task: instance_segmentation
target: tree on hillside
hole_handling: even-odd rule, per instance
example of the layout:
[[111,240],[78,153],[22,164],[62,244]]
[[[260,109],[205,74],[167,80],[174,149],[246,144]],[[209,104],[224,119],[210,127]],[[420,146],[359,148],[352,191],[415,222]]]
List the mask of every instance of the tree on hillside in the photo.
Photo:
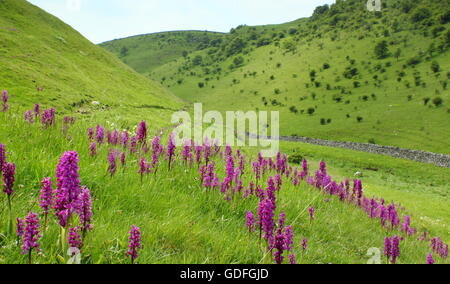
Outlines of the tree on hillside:
[[435,61],[433,61],[431,67],[431,68],[434,73],[436,73],[440,72],[441,69],[439,63]]
[[239,67],[243,65],[245,61],[243,57],[241,56],[237,56],[239,57],[234,58],[233,63],[234,66],[232,67],[236,68]]
[[384,59],[388,57],[389,57],[389,50],[387,41],[384,40],[377,44],[375,48],[375,55],[377,59]]
[[297,50],[297,45],[295,41],[291,39],[290,39],[283,41],[283,49],[287,50],[289,52],[295,53]]
[[267,38],[260,38],[257,42],[257,47],[260,47],[268,45],[271,43],[271,40]]
[[316,16],[322,15],[326,13],[328,10],[329,12],[329,5],[326,4],[326,5],[316,7],[316,9],[314,11],[313,15]]
[[314,82],[316,78],[316,72],[317,71],[314,70],[310,71],[310,76],[311,82]]
[[413,22],[420,22],[431,17],[432,16],[432,12],[429,9],[425,8],[420,8],[413,14],[412,19]]
[[442,24],[446,24],[450,22],[450,10],[448,11],[442,15],[440,19],[441,23]]
[[240,38],[241,37],[237,37],[231,41],[227,48],[227,56],[229,57],[236,54],[241,53],[243,49],[244,49],[246,45],[245,41]]
[[256,32],[252,32],[249,37],[248,39],[254,41],[256,41],[259,37],[257,33]]
[[296,114],[298,114],[299,111],[298,110],[295,106],[291,106],[290,108],[290,112]]
[[288,32],[290,35],[294,35],[298,33],[298,30],[295,28],[290,28],[288,31]]
[[344,72],[343,74],[345,78],[350,79],[351,79],[359,74],[359,73],[358,69],[351,66],[348,66]]
[[394,56],[397,60],[398,62],[400,55],[401,57],[402,51],[401,53],[401,49],[398,48],[395,53]]
[[197,55],[193,60],[192,62],[194,66],[198,66],[202,64],[203,63],[203,59],[201,55]]
[[435,97],[437,98],[433,99],[433,104],[437,107],[441,106],[443,103],[443,99],[439,97]]
[[412,3],[409,1],[403,1],[401,5],[402,9],[403,12],[405,13],[409,13],[414,7],[413,3]]
[[212,40],[211,40],[209,44],[212,47],[219,47],[222,43],[224,41],[220,38]]
[[330,25],[334,27],[338,25],[336,24],[340,23],[338,22],[342,20],[342,17],[340,15],[337,15],[333,16],[330,22]]
[[120,54],[121,57],[123,57],[127,56],[129,51],[127,47],[125,46],[124,45],[121,49]]

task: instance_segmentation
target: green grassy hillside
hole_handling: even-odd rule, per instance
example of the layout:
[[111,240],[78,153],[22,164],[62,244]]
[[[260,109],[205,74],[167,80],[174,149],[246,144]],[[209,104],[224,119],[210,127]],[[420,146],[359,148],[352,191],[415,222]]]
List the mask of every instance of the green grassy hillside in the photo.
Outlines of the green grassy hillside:
[[110,53],[88,41],[77,32],[60,20],[23,0],[2,0],[0,6],[0,89],[7,89],[10,93],[12,104],[21,109],[30,108],[36,103],[40,102],[45,107],[56,107],[59,112],[90,114],[94,114],[112,119],[119,117],[134,122],[138,117],[147,116],[155,117],[155,123],[166,124],[162,118],[174,109],[182,108],[180,101],[168,91],[157,83],[152,82],[124,64]]
[[[282,182],[275,201],[267,191],[266,197],[276,204],[273,222],[284,211],[286,215],[286,226],[292,225],[293,243],[290,252],[283,252],[288,263],[288,254],[294,254],[298,263],[368,263],[370,249],[379,249],[381,262],[386,262],[383,251],[385,237],[400,236],[400,255],[396,263],[424,263],[431,252],[437,264],[449,264],[448,258],[441,257],[429,247],[432,238],[439,237],[448,244],[450,218],[449,199],[450,169],[354,151],[292,143],[281,143],[281,151],[289,155],[288,162],[276,161],[288,168],[290,173],[270,166],[258,179],[252,167],[254,162],[261,163],[257,148],[226,149],[222,147],[200,147],[198,163],[192,148],[188,150],[178,147],[169,156],[168,131],[161,133],[160,127],[167,124],[171,110],[182,108],[180,101],[158,84],[138,74],[106,51],[93,45],[59,20],[20,0],[0,1],[0,88],[10,91],[9,110],[0,114],[0,157],[7,159],[0,173],[0,264],[27,263],[66,263],[70,260],[68,231],[82,225],[79,210],[75,210],[63,228],[60,223],[64,210],[79,209],[80,201],[57,207],[70,199],[62,182],[75,194],[83,186],[89,187],[92,204],[91,230],[80,236],[81,263],[108,264],[130,263],[128,237],[131,225],[139,226],[142,234],[138,263],[229,264],[257,264],[274,263],[274,250],[269,250],[257,231],[251,234],[246,227],[246,215],[250,210],[256,215],[260,200],[256,191],[250,193],[251,183],[267,188],[269,179],[278,175]],[[301,20],[283,25],[258,27],[241,27],[205,49],[193,45],[188,57],[158,67],[151,76],[166,76],[165,84],[189,101],[203,100],[210,108],[272,108],[261,103],[264,93],[247,95],[249,89],[270,90],[281,84],[299,88],[299,92],[317,91],[316,101],[311,97],[302,101],[318,103],[318,113],[328,109],[331,116],[340,114],[329,105],[345,105],[328,100],[337,91],[305,86],[310,72],[303,70],[299,60],[316,65],[328,59],[337,62],[326,71],[318,72],[316,81],[326,82],[328,72],[340,74],[345,65],[338,62],[345,53],[329,56],[322,52],[313,53],[319,33],[308,35],[300,31],[328,18]],[[327,161],[327,174],[338,183],[348,178],[352,181],[357,171],[361,173],[363,187],[360,198],[349,188],[345,198],[332,194],[328,185],[311,185],[328,180],[315,173],[322,161]],[[39,240],[40,252],[23,250],[22,244],[31,236],[19,237],[15,233],[17,218],[25,218],[31,211],[37,214],[40,234]],[[111,139],[88,138],[88,129],[100,125],[105,126],[105,132],[136,135],[136,123],[147,119],[149,129],[135,148],[131,143],[117,143]],[[429,130],[430,149],[442,147],[434,140],[449,134],[436,132],[447,127],[439,125],[446,102],[445,91],[439,91],[444,100],[444,107],[423,107],[415,97],[410,110],[425,113],[434,121]],[[375,208],[380,210],[383,196],[386,205],[394,202],[400,226],[406,216],[411,216],[411,226],[418,231],[403,231],[399,225],[391,229],[381,225],[381,216],[369,216]],[[25,122],[23,111],[36,104],[57,109],[54,124],[43,127],[39,116],[34,117],[34,123]],[[207,188],[200,175],[202,165],[215,174],[220,185],[227,177],[234,181],[223,188]],[[52,204],[47,217],[41,204],[41,181],[47,176],[53,181],[54,187],[46,201]],[[376,108],[395,99],[386,93],[366,102],[365,119]],[[311,117],[299,114],[289,118],[293,125],[284,122],[283,131],[300,130],[293,124],[303,119],[317,129],[317,114]],[[298,52],[285,54],[276,46],[299,37]],[[298,181],[294,170],[305,158],[309,164],[308,178]],[[318,131],[315,135],[344,139],[344,124],[334,132]],[[231,55],[229,50],[242,47],[237,37],[256,33],[239,53]],[[447,49],[433,57],[443,69],[448,67]],[[58,160],[68,151],[77,151],[78,162],[69,163]],[[294,92],[284,90],[273,98],[287,97],[287,101],[296,99]],[[412,122],[403,118],[404,130],[419,121],[411,113]],[[143,160],[156,165],[140,175]],[[241,55],[244,59],[242,66],[229,68],[230,64]],[[425,70],[430,63],[423,57],[415,70]],[[192,164],[183,160],[183,151],[194,155]],[[155,135],[161,135],[161,147],[152,147]],[[367,78],[371,68],[361,68],[359,61],[354,63]],[[445,80],[443,70],[440,77],[428,85],[437,86],[437,80]],[[363,105],[363,100],[350,102],[350,107]],[[291,113],[283,106],[277,106],[285,116]],[[74,121],[63,119],[65,114],[78,118]],[[399,136],[399,143],[408,144],[405,136]],[[429,89],[411,86],[411,92]],[[314,219],[309,216],[309,208],[315,209]],[[276,36],[267,41],[262,40],[274,32]],[[355,92],[345,95],[353,98],[361,95]],[[426,145],[421,137],[413,143]],[[351,82],[343,79],[332,86]],[[299,49],[311,50],[310,57]],[[240,86],[249,87],[241,95]],[[257,70],[256,74],[248,75],[248,70]],[[273,230],[284,227],[276,223]],[[386,82],[380,88],[391,88]],[[306,251],[301,245],[307,239]],[[77,236],[71,235],[72,246]],[[338,44],[329,39],[326,44]],[[205,82],[199,89],[199,81]]]
[[99,45],[103,47],[115,54],[124,62],[140,73],[147,73],[152,71],[156,68],[180,57],[186,56],[195,51],[203,50],[217,39],[219,44],[225,34],[203,31],[175,31],[173,32],[167,32],[136,36],[118,40],[113,40]]
[[[369,12],[365,7],[366,0],[340,1],[330,7],[318,7],[311,18],[303,19],[286,24],[254,27],[241,26],[224,35],[220,44],[215,41],[206,49],[192,53],[186,58],[181,57],[155,69],[146,75],[161,82],[178,96],[190,102],[203,102],[208,109],[227,110],[279,110],[281,114],[281,135],[306,136],[326,139],[376,143],[450,154],[449,140],[450,136],[450,95],[448,89],[450,74],[450,33],[448,1],[383,1],[383,12]],[[114,43],[120,47],[120,40]]]

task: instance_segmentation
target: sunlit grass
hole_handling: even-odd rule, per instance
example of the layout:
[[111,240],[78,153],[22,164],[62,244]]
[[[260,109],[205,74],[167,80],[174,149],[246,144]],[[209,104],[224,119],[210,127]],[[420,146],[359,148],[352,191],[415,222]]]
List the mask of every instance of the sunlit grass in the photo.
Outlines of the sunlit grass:
[[[245,214],[249,209],[256,213],[258,202],[256,198],[242,199],[238,198],[231,202],[225,201],[224,196],[216,191],[207,191],[200,186],[197,167],[187,168],[178,161],[169,172],[167,162],[163,162],[157,174],[144,177],[142,184],[138,170],[138,156],[129,156],[126,169],[120,168],[114,178],[107,174],[107,155],[109,147],[105,145],[100,148],[96,157],[89,157],[87,131],[91,124],[80,120],[70,129],[67,136],[62,135],[59,124],[54,128],[43,130],[39,124],[29,126],[20,115],[0,114],[0,141],[7,146],[8,160],[17,164],[16,191],[13,201],[13,217],[23,217],[30,211],[40,212],[38,201],[40,180],[48,176],[54,180],[56,165],[60,156],[67,150],[77,150],[80,156],[80,174],[82,184],[89,187],[93,196],[94,230],[88,234],[82,253],[84,263],[130,263],[126,255],[128,231],[132,224],[140,226],[142,231],[143,247],[138,263],[270,263],[259,244],[257,234],[249,234],[245,227]],[[384,231],[376,220],[369,220],[364,212],[352,205],[343,204],[337,200],[303,184],[296,189],[286,179],[283,188],[278,197],[278,214],[283,209],[287,215],[287,224],[294,225],[295,239],[295,253],[300,263],[366,263],[369,258],[366,254],[368,249],[374,247],[382,249],[384,237],[401,233]],[[33,258],[36,263],[60,263],[68,260],[67,254],[58,247],[59,229],[55,217],[51,216],[48,229],[41,241],[42,255]],[[402,252],[401,263],[424,263],[430,245],[413,237],[401,243]],[[14,236],[7,236],[2,242],[0,253],[0,263],[26,263],[26,259],[16,245]],[[307,210],[311,205],[316,208],[316,220],[310,224]],[[2,196],[1,220],[7,219],[5,196]],[[301,241],[305,236],[310,243],[306,254],[302,254]],[[217,157],[218,173],[223,176],[225,169],[221,158]],[[246,172],[244,184],[249,183],[253,174]],[[444,232],[430,227],[430,234]],[[248,157],[256,155],[253,150],[246,150]],[[6,228],[6,222],[2,221],[0,227],[3,233]],[[262,179],[267,180],[268,174]]]

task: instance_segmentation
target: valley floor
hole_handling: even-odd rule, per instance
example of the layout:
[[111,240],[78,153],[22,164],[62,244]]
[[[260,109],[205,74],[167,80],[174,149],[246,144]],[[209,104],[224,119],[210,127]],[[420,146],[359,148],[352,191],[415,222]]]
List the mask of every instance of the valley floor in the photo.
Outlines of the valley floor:
[[[450,168],[450,155],[440,154],[422,151],[399,148],[400,147],[382,146],[373,144],[350,142],[342,142],[318,139],[305,137],[281,136],[279,137],[268,137],[267,139],[273,140],[274,139],[281,141],[303,143],[322,146],[347,149],[364,152],[411,160],[418,162],[432,164],[437,166]],[[259,139],[259,136],[251,133],[247,133],[246,136],[255,139]]]

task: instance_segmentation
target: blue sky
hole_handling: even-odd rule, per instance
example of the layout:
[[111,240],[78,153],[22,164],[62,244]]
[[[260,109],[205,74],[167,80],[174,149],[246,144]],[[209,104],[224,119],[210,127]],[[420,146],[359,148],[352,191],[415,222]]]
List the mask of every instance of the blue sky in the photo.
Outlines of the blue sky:
[[242,24],[252,25],[273,24],[288,22],[300,18],[310,16],[316,6],[334,3],[334,0],[27,0],[59,18],[73,27],[94,43],[98,43],[110,40],[134,35],[165,31],[193,29],[227,32],[232,28]]

